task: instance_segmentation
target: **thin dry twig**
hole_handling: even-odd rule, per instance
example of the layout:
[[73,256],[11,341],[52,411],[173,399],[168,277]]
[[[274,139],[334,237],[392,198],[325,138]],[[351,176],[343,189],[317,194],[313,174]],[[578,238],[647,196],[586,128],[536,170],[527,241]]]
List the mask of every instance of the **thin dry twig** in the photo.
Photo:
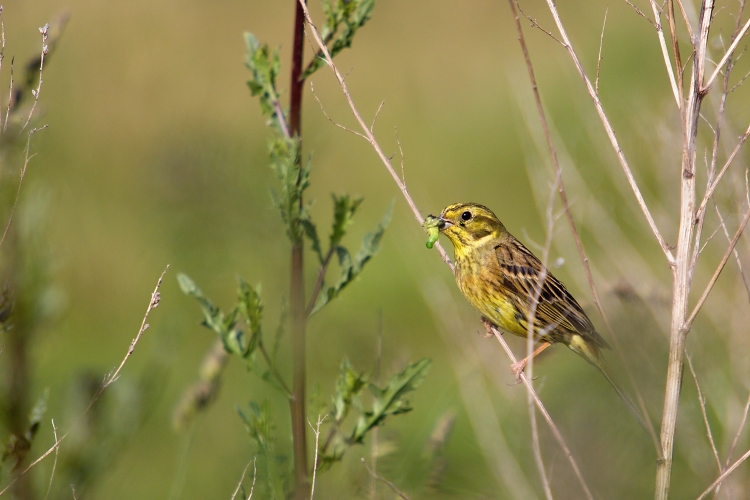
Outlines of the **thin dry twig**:
[[[593,496],[589,489],[575,460],[570,450],[567,446],[559,430],[541,401],[528,378],[522,371],[520,375],[522,381],[533,396],[535,404],[547,422],[555,438],[569,461],[578,480],[586,496],[589,500],[593,500]],[[500,331],[490,323],[485,321],[484,325],[488,335],[493,335],[500,343],[512,363],[516,363],[517,359],[503,337]]]
[[750,458],[750,450],[749,450],[734,463],[730,466],[702,493],[698,496],[696,500],[701,500],[706,497],[709,493],[717,487],[738,467],[747,459]]
[[402,180],[405,185],[405,170],[404,165],[405,157],[403,151],[398,134],[397,128],[398,127],[394,126],[394,130],[401,157],[401,164]]
[[377,119],[382,108],[384,104],[385,100],[382,100],[373,118],[373,120],[369,130],[370,130],[371,133],[374,133],[374,127]]
[[371,469],[368,465],[364,457],[360,459],[370,474],[377,480],[389,486],[398,496],[404,500],[410,500],[410,498],[398,489],[393,483],[386,479],[378,475],[373,471]]
[[694,40],[694,37],[691,23],[688,17],[683,4],[682,5],[682,0],[677,0],[678,5],[680,9],[683,19],[685,28],[687,29],[688,35],[690,40]]
[[[729,467],[730,461],[743,430],[746,422],[747,421],[748,411],[750,408],[750,395],[744,409],[743,416],[739,425],[728,454],[723,468],[719,471],[722,472]],[[721,486],[720,484],[716,486],[714,498],[718,498],[720,492]]]
[[[675,64],[675,68],[678,69],[682,67],[679,43],[675,19],[674,6],[674,0],[667,0],[667,16],[669,25]],[[677,72],[676,76],[679,95],[678,108],[681,108],[684,96],[683,81],[683,75],[681,72]],[[671,65],[668,71],[672,71]]]
[[710,88],[714,80],[718,75],[726,62],[733,53],[740,41],[745,35],[750,27],[750,19],[748,19],[740,32],[734,39],[732,43],[729,47],[711,75],[701,89],[702,92],[707,92]]
[[33,129],[29,132],[24,154],[24,163],[21,170],[19,183],[15,199],[10,212],[9,219],[6,225],[2,238],[0,238],[0,245],[1,247],[7,235],[12,223],[23,183],[29,162],[35,155],[30,155],[30,145],[32,136],[37,132],[46,129],[49,125],[45,125],[41,127]]
[[[151,310],[158,306],[159,300],[159,289],[162,283],[164,275],[170,266],[168,265],[160,276],[154,291],[152,292],[147,311],[144,317],[138,334],[131,344],[122,362],[112,374],[106,377],[101,387],[93,397],[86,409],[82,412],[81,417],[87,413],[98,399],[107,387],[116,381],[119,373],[134,350],[135,346],[145,330],[149,327],[146,321]],[[70,431],[69,431],[56,440],[55,444],[46,451],[17,475],[14,478],[4,489],[0,490],[0,497],[13,486],[18,479],[51,454],[56,451],[62,441],[68,436]]]
[[[680,81],[680,85],[678,85],[669,56],[664,34],[660,19],[660,12],[654,0],[650,0],[650,4],[655,18],[655,26],[666,69],[668,74],[671,87],[678,109],[680,109],[682,104],[681,73],[678,72],[678,77]],[[675,53],[675,64],[678,69],[681,65],[677,61],[679,60],[679,49]],[[672,32],[672,37],[675,44],[677,44],[674,32]],[[671,29],[674,23],[670,23]]]
[[750,394],[749,396],[744,409],[743,416],[740,423],[738,430],[734,438],[727,457],[725,464],[726,469],[729,465],[730,461],[740,437],[746,423],[748,415],[748,410],[750,410]]
[[[151,311],[159,305],[161,296],[159,290],[163,280],[163,278],[170,266],[168,264],[162,273],[152,294],[145,314],[142,321],[141,326],[136,336],[132,341],[130,346],[124,358],[116,370],[107,376],[101,387],[97,393],[99,395],[110,385],[116,381],[122,368],[134,351],[136,346],[142,335],[150,326],[147,322],[148,317]],[[93,399],[92,402],[89,406],[95,401]]]
[[313,500],[314,496],[315,487],[316,481],[316,476],[318,465],[319,435],[320,437],[320,427],[322,423],[327,417],[328,415],[321,417],[321,415],[318,415],[317,424],[314,428],[308,419],[308,423],[313,431],[315,435],[315,448],[314,463],[312,480],[311,487],[310,500]]
[[707,285],[704,291],[687,320],[684,322],[683,331],[688,331],[691,325],[706,299],[718,278],[743,232],[746,225],[750,219],[750,206],[744,216],[733,239],[731,241],[713,276]]
[[8,101],[6,109],[5,118],[2,128],[3,133],[7,130],[7,126],[9,121],[9,114],[12,106],[13,94],[14,72],[14,57],[12,57],[11,62],[10,78],[9,89],[9,94]]
[[602,57],[603,39],[606,23],[608,12],[608,8],[606,8],[600,39],[600,43],[597,64],[597,69],[595,83],[595,91],[598,96],[599,93],[599,82],[601,65]]
[[[530,301],[529,320],[526,339],[527,378],[534,380],[533,372],[534,364],[534,346],[535,340],[534,327],[537,309],[539,301],[547,275],[547,264],[553,235],[555,220],[553,213],[555,191],[559,190],[562,181],[560,169],[555,178],[555,183],[550,192],[547,208],[547,234],[545,244],[542,250],[542,269]],[[553,496],[541,454],[534,402],[531,392],[527,390],[527,401],[532,433],[532,442],[535,459],[542,481],[543,489],[548,500],[552,500]],[[549,326],[550,331],[556,326]]]
[[[366,136],[345,126],[340,124],[331,118],[326,112],[322,103],[318,97],[314,90],[314,85],[312,81],[310,83],[311,91],[313,95],[319,104],[321,110],[324,115],[331,123],[345,131],[353,134],[366,140],[369,140]],[[373,127],[375,121],[373,119]]]
[[583,67],[581,62],[570,41],[553,0],[546,0],[547,4],[559,31],[565,47],[573,61],[580,76],[583,80],[615,153],[626,176],[627,180],[650,227],[670,265],[674,265],[675,258],[669,246],[664,239],[655,222],[648,208],[617,139],[613,128],[604,110],[600,100]]
[[634,9],[636,13],[647,21],[653,26],[656,28],[656,26],[652,20],[635,5],[628,0],[624,0],[628,5]]
[[745,76],[740,79],[738,83],[733,86],[729,91],[729,93],[733,93],[736,89],[743,85],[743,84],[750,76],[750,71],[748,71],[745,75]]
[[[553,162],[556,175],[555,185],[560,197],[561,202],[585,272],[589,286],[592,292],[592,297],[610,335],[614,340],[619,355],[623,357],[619,341],[613,330],[603,307],[592,275],[588,258],[586,254],[569,205],[562,176],[562,170],[554,144],[539,93],[534,71],[529,53],[513,0],[509,0],[511,11],[515,21],[518,38],[525,60],[536,105],[537,111],[550,155]],[[635,390],[644,422],[646,422],[658,456],[661,456],[660,446],[642,397],[627,363],[623,363],[632,386]]]
[[39,99],[41,89],[43,81],[43,71],[45,56],[49,53],[49,48],[47,44],[50,26],[48,23],[39,29],[42,36],[42,50],[40,59],[39,78],[37,89],[32,89],[31,92],[34,100],[26,122],[21,129],[22,130],[26,128],[32,119],[35,108]]
[[[735,245],[735,247],[732,251],[734,255],[738,268],[748,295],[748,299],[750,300],[750,284],[744,272],[739,254]],[[714,203],[714,207],[720,222],[720,226],[723,231],[728,242],[731,242],[731,238],[730,236],[723,217],[722,216],[716,203]]]
[[696,248],[696,250],[694,254],[696,260],[705,249],[721,228],[721,225],[720,225],[716,227],[716,228],[706,240],[700,248]]
[[[333,72],[341,88],[353,114],[364,134],[365,138],[372,146],[401,191],[409,206],[416,220],[422,225],[423,218],[410,195],[405,185],[398,176],[373,134],[369,129],[355,106],[350,94],[344,78],[334,63],[328,49],[321,39],[318,29],[313,22],[306,4],[304,0],[299,0],[312,34],[315,40],[325,57],[326,63]],[[453,270],[454,268],[450,259],[440,243],[436,241],[435,246],[444,262]]]
[[[59,451],[59,446],[55,446],[55,456],[48,486],[47,492],[44,498],[47,500],[49,497],[57,464]],[[57,429],[55,424],[54,419],[51,419],[51,423],[53,430],[53,434],[56,443],[59,441],[57,433]]]
[[[244,469],[240,479],[236,488],[230,500],[234,500],[242,486],[242,483],[245,477],[247,471],[250,465],[249,461]],[[257,475],[256,463],[257,457],[254,457],[252,462],[254,471],[253,477],[253,481],[250,493],[246,500],[250,500],[252,497]]]
[[[708,167],[707,188],[714,182],[716,171],[716,167],[723,120],[724,116],[729,92],[728,87],[730,75],[736,61],[731,57],[726,60],[726,68],[723,74],[723,87],[720,99],[716,122],[716,127],[711,127],[714,134],[711,159],[710,165]],[[696,220],[694,241],[693,248],[693,256],[690,269],[690,279],[692,282],[692,277],[696,268],[698,256],[700,252],[699,245],[705,221],[705,210],[698,210],[696,213]],[[733,39],[737,37],[741,28],[741,15],[744,9],[745,0],[741,0],[739,12],[736,19],[735,28],[731,38]]]
[[525,13],[522,8],[520,4],[517,0],[514,0],[515,5],[524,17],[530,22],[532,27],[538,29],[554,40],[564,47],[564,43],[556,37],[548,30],[544,28],[533,18]]
[[696,211],[696,220],[703,216],[707,205],[719,183],[736,157],[742,147],[750,135],[750,124],[744,134],[739,139],[738,143],[729,156],[721,170],[716,175],[714,180],[708,186],[701,202]]
[[708,419],[706,410],[705,399],[698,380],[690,355],[686,354],[686,358],[696,387],[701,410],[708,438],[716,461],[719,469],[720,475],[723,471],[723,467],[719,455]]

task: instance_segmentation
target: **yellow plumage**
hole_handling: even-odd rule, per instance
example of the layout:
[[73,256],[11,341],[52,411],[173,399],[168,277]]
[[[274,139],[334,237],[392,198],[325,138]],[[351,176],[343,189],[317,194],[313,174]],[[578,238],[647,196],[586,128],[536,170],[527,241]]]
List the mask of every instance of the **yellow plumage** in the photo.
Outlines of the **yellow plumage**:
[[[529,323],[533,322],[534,340],[543,343],[537,353],[550,344],[563,343],[601,371],[642,425],[646,426],[631,400],[610,375],[600,350],[609,346],[599,334],[579,304],[560,281],[545,268],[537,257],[509,233],[493,212],[484,206],[472,203],[458,203],[446,207],[435,222],[440,231],[450,239],[454,247],[456,281],[463,294],[481,315],[499,328],[522,337],[528,337]],[[525,359],[515,367],[517,376],[524,369]]]

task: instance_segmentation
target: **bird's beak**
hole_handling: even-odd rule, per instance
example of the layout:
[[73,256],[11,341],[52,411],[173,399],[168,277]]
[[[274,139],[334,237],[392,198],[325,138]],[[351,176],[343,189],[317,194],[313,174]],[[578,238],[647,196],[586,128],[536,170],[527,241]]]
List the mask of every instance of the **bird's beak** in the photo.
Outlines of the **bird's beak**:
[[452,222],[446,219],[441,215],[439,218],[438,227],[438,229],[442,232],[446,230],[448,228],[454,225]]

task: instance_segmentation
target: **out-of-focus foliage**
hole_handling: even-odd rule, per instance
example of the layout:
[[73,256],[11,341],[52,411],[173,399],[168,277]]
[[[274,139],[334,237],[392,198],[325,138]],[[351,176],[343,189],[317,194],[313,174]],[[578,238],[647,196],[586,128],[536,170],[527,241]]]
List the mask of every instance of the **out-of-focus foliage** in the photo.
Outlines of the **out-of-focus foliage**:
[[[261,100],[248,98],[245,33],[248,29],[277,52],[282,69],[289,67],[294,2],[210,2],[9,0],[3,3],[6,40],[0,95],[6,103],[11,56],[16,56],[16,88],[21,83],[23,62],[39,55],[38,29],[66,7],[71,19],[46,68],[38,111],[49,128],[35,136],[17,215],[29,214],[33,193],[44,193],[47,223],[31,231],[50,267],[23,267],[45,275],[39,296],[53,313],[34,335],[30,408],[49,386],[48,409],[27,457],[34,460],[54,443],[50,417],[64,433],[83,409],[72,411],[72,384],[87,372],[94,388],[123,357],[138,328],[153,283],[167,263],[187,273],[226,315],[237,302],[236,275],[263,285],[264,317],[262,332],[281,372],[288,373],[286,333],[277,327],[288,288],[289,243],[267,191],[282,188],[269,164],[268,145],[273,133],[259,117]],[[507,359],[494,340],[481,337],[482,327],[436,253],[424,249],[425,236],[368,144],[328,122],[307,83],[303,100],[303,166],[312,152],[312,184],[305,192],[324,258],[333,220],[330,192],[366,197],[342,242],[355,254],[364,235],[378,224],[390,199],[397,202],[379,253],[357,283],[310,320],[310,387],[320,386],[326,413],[344,356],[374,384],[379,351],[383,376],[402,372],[412,359],[432,358],[430,374],[409,399],[416,410],[385,422],[375,439],[349,450],[335,467],[318,476],[315,498],[370,499],[371,477],[360,461],[362,457],[413,499],[544,498],[531,448],[525,391],[514,383]],[[399,172],[401,143],[406,184],[424,216],[458,200],[485,203],[533,252],[544,241],[549,190],[554,181],[510,14],[506,3],[481,0],[457,3],[416,0],[380,3],[351,50],[341,51],[336,60],[368,125],[385,99],[373,130]],[[270,401],[277,427],[276,453],[290,457],[288,411],[277,389],[249,373],[242,362],[227,362],[212,408],[195,416],[183,434],[170,431],[171,412],[220,336],[195,327],[201,317],[194,298],[183,296],[173,275],[168,275],[150,327],[112,390],[112,408],[153,410],[107,456],[89,455],[79,471],[94,463],[106,465],[87,490],[86,498],[231,498],[244,468],[259,450],[247,437],[236,407],[249,416],[248,401]],[[551,37],[523,22],[540,89],[562,165],[565,185],[606,313],[652,417],[660,416],[666,355],[671,274],[637,207],[567,54]],[[607,9],[598,92],[646,198],[669,244],[675,243],[680,131],[655,29],[624,2],[557,2],[588,76],[595,79],[604,14]],[[599,375],[564,347],[551,347],[535,363],[536,386],[596,496],[617,499],[648,498],[653,490],[654,449]],[[742,418],[750,375],[747,294],[733,256],[688,341],[720,457],[725,461]],[[718,474],[690,373],[685,374],[674,470],[674,498],[695,498]],[[596,311],[575,246],[562,219],[555,224],[552,270],[576,297],[610,344],[616,345]],[[580,498],[580,490],[562,453],[542,421],[540,439],[555,498]],[[349,109],[327,67],[309,77],[328,117],[354,129]],[[750,119],[748,83],[736,89],[719,143],[731,150]],[[744,193],[744,170],[731,168],[731,188],[716,194],[731,233]],[[706,235],[720,228],[701,256],[705,264],[694,277],[698,294],[727,242],[716,218],[707,220]],[[60,466],[78,453],[69,437],[62,444],[53,485],[62,499],[73,496]],[[736,5],[719,3],[714,34],[728,41],[735,24]],[[142,378],[160,386],[142,407],[114,392],[141,393],[131,382]],[[748,471],[743,465],[721,489],[740,498],[747,493]],[[525,12],[554,34],[554,25],[543,5],[521,2]],[[20,147],[2,150],[8,162],[1,179],[18,180]],[[46,493],[54,453],[32,473],[37,492]],[[315,285],[319,256],[315,249],[306,253],[308,291]],[[433,459],[433,429],[443,429],[450,411],[456,416]],[[281,71],[276,82],[283,111],[288,107],[288,73]],[[628,381],[616,350],[604,353],[620,380]],[[750,58],[742,56],[733,72],[730,88],[749,71]],[[313,18],[322,30],[328,19],[319,2],[309,1]],[[747,429],[740,434],[733,459],[750,447]],[[749,269],[746,235],[737,248],[744,270]],[[338,256],[333,254],[328,287],[339,278]],[[0,365],[12,359],[4,330]],[[719,61],[727,43],[709,46],[713,61]],[[389,498],[389,487],[375,483],[375,498]],[[155,372],[143,359],[160,359],[166,367]],[[95,440],[121,428],[102,424]],[[12,198],[16,186],[4,184],[0,196]],[[249,339],[250,330],[238,312],[238,326]],[[368,411],[371,394],[364,387],[360,397]],[[509,340],[518,355],[525,350],[523,341]],[[650,14],[648,1],[633,3]],[[307,62],[315,53],[306,39]]]
[[[329,438],[322,444],[319,455],[319,470],[326,470],[334,463],[342,459],[343,455],[352,445],[363,444],[365,435],[375,427],[383,424],[387,416],[405,413],[412,410],[404,395],[414,390],[422,383],[431,363],[429,359],[423,359],[407,366],[404,370],[391,376],[383,388],[367,381],[367,377],[354,371],[348,359],[344,358],[341,364],[339,377],[336,383],[336,391],[333,398],[333,408],[329,414],[331,418]],[[341,427],[351,410],[355,410],[358,415],[351,431],[347,434]],[[362,401],[362,391],[368,385],[372,398],[371,408],[366,410]]]

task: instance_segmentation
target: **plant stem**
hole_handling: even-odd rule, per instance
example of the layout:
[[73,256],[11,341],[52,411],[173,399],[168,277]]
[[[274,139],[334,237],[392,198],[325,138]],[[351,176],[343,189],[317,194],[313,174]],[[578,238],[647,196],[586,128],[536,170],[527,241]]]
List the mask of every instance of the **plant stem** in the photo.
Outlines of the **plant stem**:
[[673,285],[672,318],[670,332],[670,346],[661,431],[661,441],[663,453],[663,460],[659,461],[657,468],[655,494],[655,500],[667,500],[670,487],[674,439],[684,365],[684,346],[689,327],[686,321],[688,310],[688,297],[691,283],[690,254],[696,204],[695,175],[696,141],[700,108],[705,92],[703,85],[707,39],[713,11],[713,0],[703,0],[700,15],[698,39],[694,41],[695,45],[693,71],[687,104],[682,107],[683,139],[683,154],[680,174],[681,182],[681,200],[679,233],[673,273]]
[[291,78],[290,89],[290,99],[289,132],[292,137],[300,135],[301,125],[301,112],[302,94],[304,81],[300,80],[302,73],[304,50],[304,24],[305,20],[303,8],[298,1],[295,1],[295,19]]
[[323,262],[319,271],[318,276],[315,287],[309,301],[306,311],[306,315],[309,317],[311,313],[319,295],[322,288],[324,279],[333,254],[336,249],[336,246],[332,246],[329,250]]
[[303,248],[301,243],[292,246],[291,279],[291,298],[290,302],[293,319],[292,332],[293,377],[292,384],[292,394],[290,402],[294,456],[295,498],[299,500],[304,499],[307,491],[307,462],[305,415],[306,353],[305,343],[306,339],[306,314],[304,295],[303,256]]
[[262,341],[258,343],[258,348],[266,362],[269,368],[270,373],[272,374],[279,384],[287,396],[291,398],[292,394],[283,378],[279,373],[272,358],[268,354]]
[[[293,241],[291,259],[290,304],[292,319],[292,352],[293,362],[292,395],[290,403],[294,457],[294,498],[298,500],[306,499],[307,489],[306,413],[305,407],[306,397],[306,310],[304,284],[304,240]],[[296,0],[290,95],[289,133],[294,137],[299,137],[301,128],[301,110],[303,83],[300,79],[303,64],[304,50],[304,12],[300,3]],[[300,209],[302,205],[302,197],[300,196]]]

